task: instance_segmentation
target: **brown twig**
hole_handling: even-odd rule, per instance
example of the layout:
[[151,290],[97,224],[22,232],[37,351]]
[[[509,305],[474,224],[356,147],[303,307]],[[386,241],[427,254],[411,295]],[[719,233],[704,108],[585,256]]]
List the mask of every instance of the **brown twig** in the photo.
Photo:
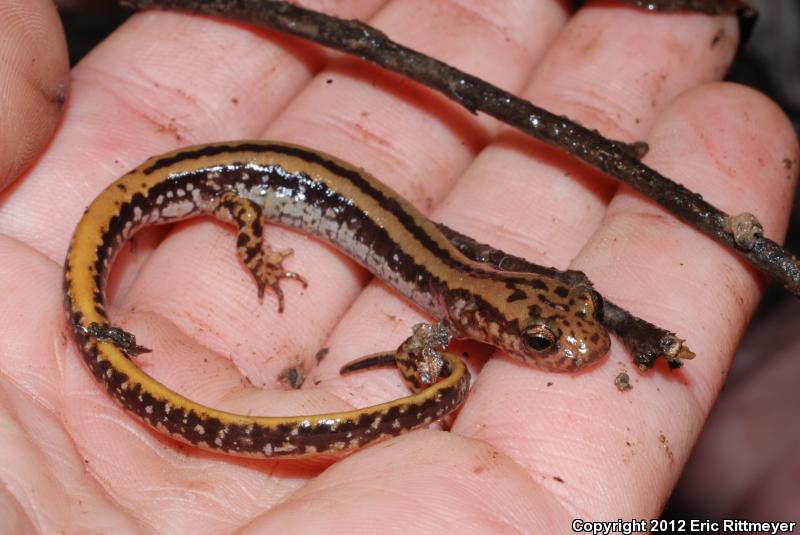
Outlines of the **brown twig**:
[[[394,42],[378,30],[356,20],[344,20],[278,1],[248,0],[122,0],[126,4],[139,9],[151,7],[175,9],[229,18],[292,34],[359,57],[401,74],[438,91],[473,112],[481,111],[530,135],[568,152],[590,165],[630,185],[706,235],[725,245],[796,295],[800,297],[800,264],[796,258],[773,241],[757,233],[749,235],[746,240],[738,240],[732,231],[730,216],[704,200],[701,196],[660,174],[639,161],[642,146],[611,140],[566,118],[553,114],[478,78]],[[654,0],[663,10],[694,9],[712,13],[736,12],[744,19],[753,14],[741,0]],[[632,5],[650,4],[654,1],[628,0]]]

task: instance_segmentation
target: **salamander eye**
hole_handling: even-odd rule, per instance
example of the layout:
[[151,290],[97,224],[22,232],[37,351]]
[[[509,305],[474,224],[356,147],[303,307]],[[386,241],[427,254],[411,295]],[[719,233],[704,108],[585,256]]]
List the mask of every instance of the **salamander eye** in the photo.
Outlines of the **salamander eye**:
[[537,352],[543,352],[552,348],[556,341],[556,337],[550,329],[542,325],[535,325],[530,327],[524,332],[522,337],[523,341],[527,347]]

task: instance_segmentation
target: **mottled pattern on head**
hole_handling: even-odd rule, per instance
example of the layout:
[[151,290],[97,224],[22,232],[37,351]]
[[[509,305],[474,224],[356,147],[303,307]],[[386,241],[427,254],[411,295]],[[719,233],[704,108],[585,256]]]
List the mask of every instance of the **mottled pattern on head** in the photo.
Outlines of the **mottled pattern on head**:
[[590,286],[583,284],[569,286],[558,280],[534,274],[506,272],[499,272],[477,283],[483,290],[464,291],[454,290],[447,293],[444,299],[450,313],[448,319],[456,329],[466,336],[495,345],[514,357],[532,366],[553,371],[575,371],[594,362],[606,354],[610,345],[609,335],[599,320],[602,310],[602,299]]

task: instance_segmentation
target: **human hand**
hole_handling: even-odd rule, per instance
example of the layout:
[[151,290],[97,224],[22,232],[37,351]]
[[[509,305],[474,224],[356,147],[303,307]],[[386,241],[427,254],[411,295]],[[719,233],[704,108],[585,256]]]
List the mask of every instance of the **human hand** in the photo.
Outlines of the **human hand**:
[[[717,394],[746,321],[760,294],[759,278],[734,256],[629,189],[520,134],[503,130],[486,117],[477,118],[408,81],[340,55],[330,63],[321,49],[287,37],[217,20],[159,11],[135,16],[73,70],[72,95],[59,133],[40,161],[3,196],[0,208],[0,284],[8,297],[0,353],[6,387],[5,416],[20,439],[7,441],[4,471],[15,475],[18,514],[49,532],[71,521],[83,529],[221,532],[247,525],[250,529],[432,531],[445,529],[567,531],[573,518],[651,517],[659,513]],[[601,293],[640,316],[680,334],[699,356],[680,372],[636,372],[618,341],[602,364],[574,376],[541,372],[500,356],[485,363],[451,433],[420,431],[361,450],[327,469],[330,460],[254,461],[228,458],[179,445],[151,431],[117,407],[90,376],[68,337],[61,304],[61,265],[69,236],[84,207],[105,185],[151,155],[185,144],[252,137],[302,143],[363,166],[438,220],[480,240],[547,265],[584,269]],[[691,15],[655,15],[620,7],[589,7],[568,22],[557,2],[523,2],[498,12],[484,6],[406,1],[387,4],[378,14],[376,1],[338,5],[336,15],[369,21],[403,44],[435,56],[620,140],[648,140],[652,149],[644,161],[730,212],[753,211],[773,239],[782,235],[798,160],[796,141],[786,120],[772,104],[746,88],[708,83],[722,76],[736,46],[735,20]],[[334,250],[295,232],[270,226],[265,239],[276,248],[296,250],[285,266],[309,279],[309,290],[285,282],[286,311],[279,316],[273,296],[259,303],[252,279],[236,258],[233,230],[206,219],[147,232],[117,261],[109,290],[113,318],[156,351],[136,358],[142,369],[181,393],[219,409],[266,414],[304,414],[362,406],[404,395],[407,391],[393,369],[339,377],[338,367],[359,355],[395,347],[424,316]],[[308,371],[303,390],[275,390],[280,370],[300,364]],[[622,369],[633,375],[634,390],[622,394],[612,384]],[[319,364],[313,357],[323,346],[331,349]],[[470,354],[488,357],[487,348],[471,346]],[[786,171],[784,157],[796,163]]]

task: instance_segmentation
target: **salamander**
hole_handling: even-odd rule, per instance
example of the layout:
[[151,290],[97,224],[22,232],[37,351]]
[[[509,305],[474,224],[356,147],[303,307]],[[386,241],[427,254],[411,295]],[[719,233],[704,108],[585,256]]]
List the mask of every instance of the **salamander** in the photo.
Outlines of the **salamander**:
[[[596,361],[608,352],[609,335],[599,321],[603,301],[585,277],[546,268],[534,273],[506,272],[464,255],[433,223],[398,194],[366,172],[332,156],[296,145],[269,141],[237,141],[187,147],[151,158],[110,185],[88,206],[74,232],[64,265],[64,290],[67,319],[78,348],[93,375],[122,406],[155,429],[195,446],[239,456],[292,457],[344,451],[430,423],[455,409],[466,397],[470,377],[462,361],[445,350],[452,338],[470,338],[493,345],[512,357],[537,367],[557,371],[575,371]],[[138,345],[134,336],[111,323],[106,311],[105,284],[112,262],[124,243],[145,226],[170,223],[206,214],[236,226],[238,255],[255,279],[260,298],[268,287],[276,295],[280,312],[285,304],[280,282],[286,278],[307,284],[299,274],[283,269],[282,262],[292,251],[276,251],[261,241],[265,221],[300,229],[338,248],[435,318],[436,323],[416,325],[414,332],[396,351],[362,358],[342,368],[342,373],[383,365],[397,365],[413,395],[374,406],[335,413],[282,417],[266,417],[227,413],[195,402],[167,388],[137,367],[134,356],[149,349]]]

